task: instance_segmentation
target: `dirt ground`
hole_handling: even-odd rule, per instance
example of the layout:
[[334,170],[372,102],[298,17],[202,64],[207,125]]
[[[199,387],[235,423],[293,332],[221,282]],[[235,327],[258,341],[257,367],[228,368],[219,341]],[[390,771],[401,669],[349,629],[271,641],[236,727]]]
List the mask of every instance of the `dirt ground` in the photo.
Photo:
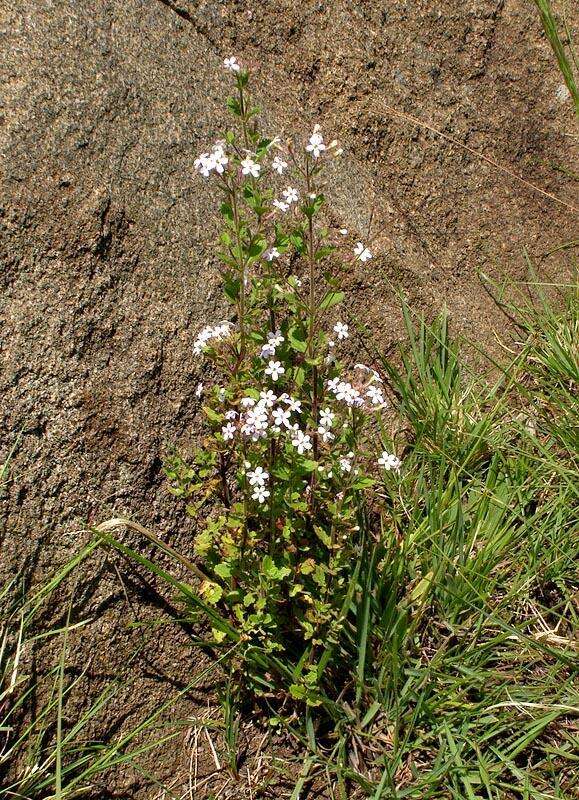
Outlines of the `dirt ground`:
[[[526,278],[525,250],[534,258],[541,279],[556,282],[566,277],[566,253],[552,249],[576,237],[577,179],[577,129],[568,95],[532,3],[527,0],[316,0],[238,1],[199,0],[0,0],[0,256],[1,392],[0,462],[17,441],[9,488],[1,497],[0,582],[25,567],[37,577],[51,573],[77,549],[85,526],[118,515],[131,516],[186,552],[191,534],[189,523],[166,491],[161,470],[163,456],[174,443],[185,448],[195,429],[199,367],[190,349],[199,326],[221,316],[221,299],[212,247],[212,198],[194,174],[193,159],[222,130],[227,82],[221,63],[231,53],[254,71],[253,89],[270,133],[305,135],[317,121],[326,135],[342,140],[346,153],[328,188],[338,224],[363,234],[373,208],[378,237],[373,261],[346,277],[351,310],[371,326],[384,347],[401,339],[400,314],[392,287],[403,288],[414,309],[431,315],[447,304],[453,329],[490,348],[508,323],[480,283],[479,272],[515,281]],[[125,625],[136,618],[157,619],[161,600],[123,563],[99,556],[91,562],[78,613],[94,620],[75,639],[74,659],[90,663],[91,693],[122,671],[144,634]],[[101,733],[136,723],[203,666],[186,636],[151,627],[131,674],[106,714]],[[144,762],[152,773],[185,781],[196,727],[191,724],[180,740]],[[94,797],[153,798],[159,793],[147,777],[134,773]],[[219,714],[210,694],[202,688],[168,715]],[[394,113],[392,109],[417,118],[456,141],[452,142]],[[460,144],[488,157],[534,186],[472,155]]]

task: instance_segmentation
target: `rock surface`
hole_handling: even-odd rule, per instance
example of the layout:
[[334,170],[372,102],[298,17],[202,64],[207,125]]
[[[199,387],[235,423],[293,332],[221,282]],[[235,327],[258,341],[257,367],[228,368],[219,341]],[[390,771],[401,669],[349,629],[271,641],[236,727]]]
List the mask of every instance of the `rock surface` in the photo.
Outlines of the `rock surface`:
[[[202,376],[190,348],[199,325],[220,316],[221,301],[212,248],[213,226],[212,198],[193,171],[193,158],[222,129],[228,82],[220,63],[230,53],[254,70],[254,92],[273,134],[307,133],[315,122],[344,143],[346,154],[330,188],[339,225],[362,233],[372,210],[380,230],[376,259],[347,278],[351,310],[360,314],[385,346],[401,337],[399,312],[391,287],[404,288],[414,308],[431,315],[447,303],[454,329],[485,345],[506,321],[479,283],[478,270],[519,280],[525,277],[524,248],[536,258],[542,279],[560,278],[565,268],[558,255],[543,256],[576,233],[572,210],[443,138],[390,112],[392,108],[416,117],[571,205],[577,205],[572,178],[561,169],[573,165],[573,112],[532,5],[524,0],[451,0],[438,4],[425,0],[237,1],[201,0],[4,0],[0,5],[0,187],[1,461],[17,441],[8,488],[1,497],[4,524],[0,532],[0,579],[13,575],[24,563],[45,575],[75,551],[83,524],[125,514],[153,527],[159,535],[187,546],[188,525],[164,488],[160,462],[168,447],[186,442],[195,426],[195,386]],[[111,600],[94,636],[109,645],[110,668],[122,663],[129,645],[113,626],[124,614],[118,583],[110,578],[101,596]],[[164,642],[155,654],[166,666],[180,663],[183,651]],[[135,710],[158,702],[159,691],[144,679]]]

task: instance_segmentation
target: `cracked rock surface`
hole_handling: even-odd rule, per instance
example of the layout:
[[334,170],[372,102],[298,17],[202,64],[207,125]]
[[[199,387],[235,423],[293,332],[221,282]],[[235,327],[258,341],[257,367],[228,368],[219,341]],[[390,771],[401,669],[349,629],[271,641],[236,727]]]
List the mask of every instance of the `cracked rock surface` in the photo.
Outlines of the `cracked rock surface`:
[[[346,277],[350,309],[370,325],[385,348],[401,338],[400,317],[392,286],[403,288],[414,309],[432,315],[447,303],[454,329],[485,346],[507,323],[480,284],[478,271],[515,280],[525,279],[524,248],[535,257],[541,279],[561,280],[565,274],[564,254],[544,255],[576,233],[572,210],[459,147],[466,145],[571,205],[577,205],[573,180],[564,170],[575,162],[572,109],[532,5],[525,0],[449,0],[439,5],[426,0],[236,1],[202,0],[4,0],[0,5],[0,360],[0,463],[17,441],[9,486],[1,493],[0,580],[25,567],[39,577],[62,565],[83,539],[84,525],[120,515],[130,516],[186,550],[191,527],[164,488],[161,458],[174,443],[185,447],[195,431],[195,387],[202,374],[190,348],[198,327],[224,314],[211,244],[214,233],[211,193],[193,173],[193,158],[223,130],[228,79],[220,64],[231,53],[254,70],[254,95],[264,110],[264,128],[283,136],[307,133],[315,122],[346,147],[341,168],[331,173],[329,191],[336,223],[362,235],[372,210],[379,230],[375,259]],[[101,555],[94,572],[103,578],[83,607],[98,618],[93,633],[78,638],[79,653],[94,660],[94,689],[125,660],[136,640],[121,625],[127,615],[118,574]],[[190,672],[197,657],[179,637],[167,642],[158,633],[143,682],[126,690],[107,720],[112,725],[119,707],[136,719],[168,691],[151,674]],[[129,797],[150,796],[142,779],[121,777]],[[455,142],[393,114],[391,108],[417,117]],[[168,772],[177,769],[183,754],[177,748],[160,759]]]

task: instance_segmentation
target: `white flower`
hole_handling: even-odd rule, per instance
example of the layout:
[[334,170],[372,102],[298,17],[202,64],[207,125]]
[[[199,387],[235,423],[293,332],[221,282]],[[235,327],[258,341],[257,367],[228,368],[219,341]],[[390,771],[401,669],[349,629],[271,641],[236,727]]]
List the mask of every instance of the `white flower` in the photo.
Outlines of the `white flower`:
[[337,322],[333,329],[336,334],[338,339],[341,340],[348,338],[349,334],[348,329],[349,331],[348,325],[341,322]]
[[248,155],[244,160],[241,161],[242,173],[244,175],[250,175],[254,177],[258,177],[261,169],[261,165],[256,162]]
[[381,455],[378,459],[378,464],[388,471],[394,470],[395,471],[399,471],[402,463],[400,459],[394,454],[390,454],[386,451],[383,451]]
[[280,407],[276,407],[278,408],[273,409],[272,415],[275,426],[280,429],[283,427],[290,428],[290,411],[284,409]]
[[341,381],[339,377],[336,377],[332,379],[327,381],[327,386],[330,391],[335,394],[338,387]]
[[350,472],[352,468],[352,463],[349,457],[341,457],[339,460],[339,465],[343,473],[344,472]]
[[344,228],[343,228],[339,230],[339,232],[342,236],[346,236],[348,234],[348,230]]
[[270,408],[274,405],[278,398],[271,389],[267,389],[269,390],[260,392],[260,405],[264,405]]
[[320,415],[320,424],[325,427],[328,428],[332,427],[335,418],[335,414],[330,410],[331,409],[327,407],[321,410]]
[[198,398],[202,397],[204,387],[203,383],[199,383],[196,388],[195,392],[195,396]]
[[372,254],[369,249],[364,246],[362,242],[358,242],[355,246],[354,253],[361,262],[364,262],[372,258]]
[[353,387],[350,383],[345,381],[341,381],[338,385],[335,393],[337,400],[347,400],[350,396],[351,392],[353,391]]
[[275,355],[275,347],[268,342],[263,345],[262,346],[260,353],[261,358],[269,358]]
[[335,438],[335,436],[332,432],[322,425],[318,426],[318,433],[321,437],[324,442],[329,442]]
[[225,419],[229,420],[230,421],[236,419],[237,415],[237,413],[235,410],[231,409],[232,410],[228,410],[225,414]]
[[256,500],[261,504],[265,502],[266,498],[270,496],[270,492],[265,487],[261,486],[256,486],[251,497],[252,499]]
[[227,441],[233,439],[236,431],[236,426],[232,422],[228,422],[225,426],[222,427],[222,435],[224,440]]
[[290,204],[293,202],[297,202],[299,197],[298,193],[296,189],[291,187],[287,187],[282,193],[287,203]]
[[373,405],[380,405],[384,403],[384,396],[382,391],[379,387],[373,386],[369,386],[366,393],[366,397],[371,401]]
[[312,450],[312,445],[310,436],[299,429],[295,431],[291,440],[292,445],[295,447],[300,455],[307,451]]
[[245,436],[250,436],[256,441],[260,438],[266,435],[268,423],[267,414],[263,407],[257,404],[254,408],[249,410],[245,415],[242,431]]
[[287,167],[287,163],[282,159],[278,156],[275,156],[272,163],[272,168],[276,171],[281,175]]
[[281,331],[277,330],[276,332],[268,332],[267,336],[268,342],[272,347],[276,348],[282,344],[285,340],[283,335],[282,335]]
[[273,206],[282,211],[282,212],[286,212],[289,208],[289,204],[285,202],[275,199],[273,201]]
[[222,339],[230,334],[232,325],[228,322],[223,322],[216,326],[205,326],[197,336],[193,346],[193,350],[194,354],[199,355],[209,343],[213,339],[221,340]]
[[277,258],[281,255],[279,251],[276,247],[272,247],[272,248],[267,251],[266,250],[265,256],[266,260],[270,261],[270,262]]
[[213,168],[214,164],[212,156],[208,153],[204,153],[199,156],[194,162],[194,168],[204,177],[208,177],[210,173]]
[[323,143],[323,139],[322,135],[314,130],[314,132],[310,138],[307,146],[306,144],[306,151],[311,152],[314,158],[318,158],[321,154],[326,148],[325,144]]
[[264,486],[269,478],[269,473],[259,466],[252,471],[247,472],[247,477],[251,486]]
[[271,376],[271,378],[274,382],[278,380],[279,377],[285,373],[285,368],[281,364],[281,362],[277,361],[270,360],[266,369],[265,370],[265,374]]
[[241,398],[240,404],[245,408],[249,408],[254,407],[256,403],[255,399],[249,396],[248,396]]
[[226,165],[228,164],[229,160],[226,154],[221,145],[215,145],[213,150],[212,157],[211,156],[213,167],[217,173],[222,174]]
[[225,59],[223,63],[224,67],[228,70],[235,73],[240,71],[240,67],[235,56],[233,56]]
[[301,401],[295,399],[289,396],[286,401],[289,411],[293,412],[300,413],[302,408]]

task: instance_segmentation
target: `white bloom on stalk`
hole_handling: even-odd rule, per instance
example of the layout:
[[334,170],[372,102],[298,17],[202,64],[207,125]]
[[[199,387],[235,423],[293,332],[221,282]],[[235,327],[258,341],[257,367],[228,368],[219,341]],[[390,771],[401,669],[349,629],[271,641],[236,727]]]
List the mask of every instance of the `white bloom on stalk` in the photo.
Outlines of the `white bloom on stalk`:
[[272,248],[265,252],[265,259],[270,262],[277,258],[281,255],[279,251],[276,247],[272,247]]
[[372,404],[377,406],[382,405],[385,401],[384,396],[382,391],[379,387],[373,386],[369,386],[366,392],[366,396]]
[[253,177],[259,177],[261,165],[256,162],[249,156],[248,156],[240,162],[242,170],[242,175],[250,175]]
[[263,344],[260,353],[261,358],[265,359],[268,358],[268,359],[274,356],[276,351],[274,346],[269,343],[270,342]]
[[277,397],[271,389],[260,391],[260,401],[259,405],[262,405],[271,408],[275,404],[278,399]]
[[245,396],[247,397],[243,397],[240,401],[240,404],[245,408],[249,408],[254,407],[256,403],[255,399],[249,396]]
[[265,436],[267,432],[268,422],[268,416],[266,410],[258,403],[254,408],[250,409],[245,415],[242,427],[242,433],[256,441]]
[[224,150],[222,145],[216,144],[213,149],[211,157],[213,167],[218,174],[223,174],[225,166],[228,164],[229,160]]
[[352,467],[352,463],[351,458],[353,457],[349,454],[348,456],[342,457],[339,460],[339,465],[342,472],[347,472],[347,473],[351,472]]
[[335,418],[335,414],[330,410],[331,409],[327,407],[322,409],[320,413],[320,424],[325,427],[328,428],[332,427]]
[[195,395],[198,399],[202,396],[204,387],[203,383],[200,382],[197,386],[195,391]]
[[229,409],[225,414],[225,419],[230,421],[236,419],[237,415],[236,411],[232,409]]
[[309,140],[309,142],[306,146],[306,151],[311,153],[314,158],[318,158],[321,154],[326,148],[326,147],[323,141],[323,136],[319,132],[319,125],[314,126],[314,131]]
[[288,166],[286,162],[278,156],[275,156],[272,163],[272,168],[281,175]]
[[232,56],[224,59],[223,64],[226,69],[234,73],[239,72],[241,68],[235,56]]
[[378,459],[378,464],[383,467],[387,471],[399,471],[401,466],[401,461],[395,454],[391,454],[384,450],[381,455]]
[[341,382],[339,377],[336,377],[332,379],[327,381],[327,386],[330,391],[335,394],[339,385]]
[[301,401],[295,399],[289,396],[286,401],[289,411],[293,412],[300,413],[302,409]]
[[296,448],[299,454],[302,455],[303,453],[312,449],[312,445],[311,438],[309,435],[298,429],[299,430],[294,431],[293,436],[291,440],[292,445]]
[[210,341],[214,339],[218,340],[218,341],[228,336],[231,332],[232,324],[228,322],[223,322],[216,326],[205,326],[197,336],[193,346],[193,350],[194,354],[198,355],[202,353],[205,347],[209,345]]
[[299,197],[298,193],[296,189],[292,187],[287,187],[282,193],[287,203],[290,204],[294,202],[297,202]]
[[333,390],[337,400],[345,402],[348,406],[361,405],[362,399],[358,390],[350,383],[346,381],[340,381],[335,390]]
[[230,162],[224,148],[225,141],[218,141],[213,145],[211,153],[202,153],[194,162],[194,168],[204,177],[208,177],[213,169],[219,174],[223,174],[225,166]]
[[341,340],[348,338],[349,334],[349,328],[347,324],[341,322],[337,322],[333,329],[336,334],[338,339]]
[[252,499],[257,500],[261,504],[265,503],[270,494],[269,490],[262,486],[256,486],[251,496]]
[[335,439],[335,435],[332,432],[322,425],[318,426],[318,433],[322,439],[324,443],[326,443]]
[[232,422],[228,422],[225,426],[223,426],[221,430],[224,441],[228,441],[234,438],[236,430],[236,426]]
[[285,368],[281,364],[281,362],[277,361],[270,360],[265,370],[265,374],[270,376],[275,383],[279,378],[279,377],[285,373]]
[[258,466],[252,471],[247,472],[247,477],[249,482],[251,486],[264,486],[269,479],[269,473],[262,468],[263,467]]
[[284,409],[280,407],[276,407],[278,408],[273,409],[272,415],[274,424],[278,430],[283,427],[290,428],[290,411]]
[[366,248],[362,242],[358,242],[354,248],[354,253],[361,262],[365,262],[372,258],[372,254],[368,248]]
[[285,340],[283,335],[282,335],[281,331],[277,330],[276,332],[271,332],[273,331],[268,332],[267,337],[269,343],[272,347],[276,348],[282,344]]
[[276,208],[282,211],[282,212],[286,212],[289,208],[289,204],[285,202],[275,199],[274,199],[272,204]]
[[204,153],[199,156],[194,162],[194,168],[204,177],[208,177],[210,173],[213,168],[213,159],[209,153]]

